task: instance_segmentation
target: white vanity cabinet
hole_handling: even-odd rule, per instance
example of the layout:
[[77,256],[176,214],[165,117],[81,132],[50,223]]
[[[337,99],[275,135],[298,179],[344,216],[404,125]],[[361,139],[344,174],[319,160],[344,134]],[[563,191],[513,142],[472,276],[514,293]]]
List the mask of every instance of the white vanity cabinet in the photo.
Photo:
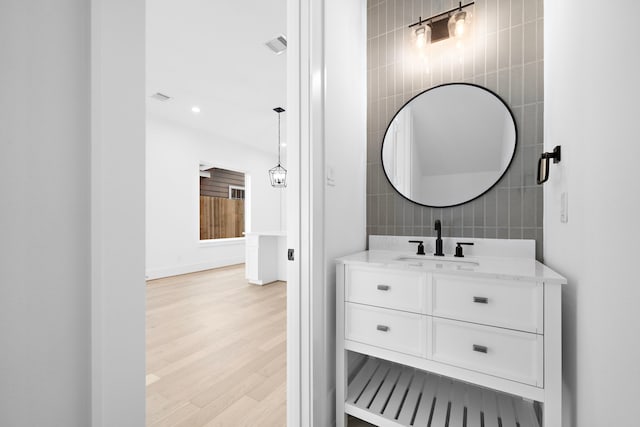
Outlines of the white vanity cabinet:
[[[468,269],[429,262],[419,265],[393,262],[394,254],[366,252],[337,260],[337,427],[344,427],[347,413],[379,426],[428,426],[435,427],[454,426],[546,426],[561,427],[561,286],[565,279],[534,260],[505,259],[505,269],[496,257],[484,263],[479,257],[478,268]],[[518,274],[514,265],[523,267]]]

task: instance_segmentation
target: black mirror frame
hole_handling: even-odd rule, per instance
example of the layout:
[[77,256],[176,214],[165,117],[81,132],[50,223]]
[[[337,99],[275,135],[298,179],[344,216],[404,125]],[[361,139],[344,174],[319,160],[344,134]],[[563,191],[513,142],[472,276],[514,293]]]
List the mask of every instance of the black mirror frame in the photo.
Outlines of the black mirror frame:
[[[518,145],[519,134],[516,119],[511,109],[505,100],[493,91],[485,87],[476,84],[464,82],[452,82],[438,85],[429,88],[417,94],[404,103],[392,117],[384,133],[381,145],[380,154],[381,166],[387,180],[394,190],[405,199],[420,206],[434,208],[445,208],[459,206],[475,200],[481,197],[487,193],[492,189],[502,180],[513,163]],[[507,166],[504,171],[496,181],[484,191],[471,199],[455,204],[438,206],[434,205],[428,205],[411,199],[403,194],[394,186],[387,173],[384,165],[383,152],[386,136],[389,131],[391,125],[398,114],[411,102],[418,97],[432,90],[447,86],[464,86],[462,85],[475,87],[485,91],[496,97],[505,107],[509,113],[513,122],[515,134],[515,138],[513,152]]]

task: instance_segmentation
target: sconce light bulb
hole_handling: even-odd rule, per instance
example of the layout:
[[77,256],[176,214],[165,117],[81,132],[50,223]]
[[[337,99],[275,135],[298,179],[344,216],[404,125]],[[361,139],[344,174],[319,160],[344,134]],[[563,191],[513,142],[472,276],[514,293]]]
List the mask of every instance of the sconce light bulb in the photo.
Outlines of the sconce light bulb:
[[454,37],[458,39],[463,37],[468,25],[470,24],[471,15],[469,12],[460,10],[460,11],[454,13],[450,18],[448,24],[449,36]]
[[426,41],[425,28],[421,26],[421,27],[417,28],[415,32],[416,34],[416,44],[418,48],[422,48],[426,45]]
[[420,49],[431,43],[431,27],[428,25],[421,25],[415,30],[416,42],[417,47]]
[[465,27],[465,18],[463,17],[456,21],[455,28],[455,37],[462,37],[464,33]]

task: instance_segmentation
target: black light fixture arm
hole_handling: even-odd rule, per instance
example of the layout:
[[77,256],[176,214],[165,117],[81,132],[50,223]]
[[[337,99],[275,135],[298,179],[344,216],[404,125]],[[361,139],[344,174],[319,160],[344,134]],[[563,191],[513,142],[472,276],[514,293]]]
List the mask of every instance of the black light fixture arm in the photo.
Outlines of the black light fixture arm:
[[462,9],[472,5],[476,2],[474,1],[464,5],[462,5],[462,2],[459,2],[459,6],[447,11],[430,17],[423,20],[420,16],[418,21],[408,26],[410,28],[434,21],[441,17],[448,16],[452,13],[457,11],[461,11]]
[[281,119],[280,114],[286,110],[281,107],[277,107],[273,109],[278,115],[278,166],[280,166],[281,162]]

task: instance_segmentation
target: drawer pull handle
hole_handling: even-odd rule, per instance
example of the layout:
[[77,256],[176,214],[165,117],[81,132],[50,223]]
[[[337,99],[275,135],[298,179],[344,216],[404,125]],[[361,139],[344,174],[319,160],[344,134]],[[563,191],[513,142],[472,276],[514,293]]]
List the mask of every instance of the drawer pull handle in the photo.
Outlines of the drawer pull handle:
[[379,284],[378,286],[377,284],[377,289],[383,291],[387,291],[391,288],[387,285]]
[[380,331],[387,332],[389,331],[389,327],[384,325],[377,325],[377,330]]
[[484,297],[478,297],[474,296],[473,298],[473,302],[475,303],[488,304],[488,298]]
[[475,345],[474,343],[473,347],[473,351],[474,351],[486,354],[488,352],[488,348],[485,346],[479,345]]

